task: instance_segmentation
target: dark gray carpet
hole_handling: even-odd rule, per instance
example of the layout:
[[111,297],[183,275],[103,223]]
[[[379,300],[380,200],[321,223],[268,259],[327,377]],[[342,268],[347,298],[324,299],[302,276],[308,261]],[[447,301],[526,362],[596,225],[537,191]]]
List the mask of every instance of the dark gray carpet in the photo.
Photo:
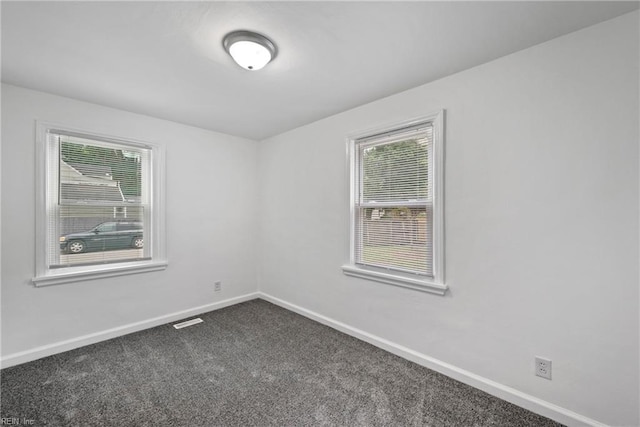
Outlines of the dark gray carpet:
[[68,426],[437,426],[555,426],[559,424],[293,313],[261,300],[255,300],[200,316],[205,322],[176,331],[171,325],[165,325],[10,368],[1,371],[1,416],[36,420],[33,425]]

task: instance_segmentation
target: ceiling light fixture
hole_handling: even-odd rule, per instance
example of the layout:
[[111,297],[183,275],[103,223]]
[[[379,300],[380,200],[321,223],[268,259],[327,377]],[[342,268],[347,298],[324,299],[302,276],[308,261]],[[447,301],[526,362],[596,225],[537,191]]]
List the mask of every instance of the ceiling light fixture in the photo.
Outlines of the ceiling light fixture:
[[275,44],[263,35],[248,31],[235,31],[226,35],[223,40],[223,45],[225,49],[238,65],[245,69],[254,71],[262,68],[275,58],[277,51]]

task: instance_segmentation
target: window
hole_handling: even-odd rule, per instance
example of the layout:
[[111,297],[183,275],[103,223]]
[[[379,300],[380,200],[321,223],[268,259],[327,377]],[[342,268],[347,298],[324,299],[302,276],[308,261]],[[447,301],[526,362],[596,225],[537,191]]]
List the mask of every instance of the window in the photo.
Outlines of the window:
[[148,144],[95,135],[38,123],[38,173],[37,182],[36,273],[33,281],[37,286],[164,269],[167,265],[164,246],[163,153],[160,148]]
[[351,219],[350,264],[343,266],[344,274],[444,295],[447,288],[443,281],[443,146],[442,137],[443,111],[429,116],[357,135],[349,139],[351,186]]

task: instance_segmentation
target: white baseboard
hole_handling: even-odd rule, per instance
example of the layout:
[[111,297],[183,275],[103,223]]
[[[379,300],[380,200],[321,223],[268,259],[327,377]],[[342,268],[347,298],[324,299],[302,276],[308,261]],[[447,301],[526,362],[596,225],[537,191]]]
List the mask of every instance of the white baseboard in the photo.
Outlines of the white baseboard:
[[256,292],[192,308],[145,320],[106,330],[63,341],[8,355],[0,359],[0,366],[4,368],[28,362],[52,355],[117,337],[179,320],[204,313],[258,298],[260,293]]
[[290,303],[265,293],[258,292],[260,298],[323,324],[385,350],[398,356],[443,374],[454,379],[538,414],[549,418],[568,426],[582,426],[607,427],[602,423],[579,414],[478,375],[384,339],[304,308]]

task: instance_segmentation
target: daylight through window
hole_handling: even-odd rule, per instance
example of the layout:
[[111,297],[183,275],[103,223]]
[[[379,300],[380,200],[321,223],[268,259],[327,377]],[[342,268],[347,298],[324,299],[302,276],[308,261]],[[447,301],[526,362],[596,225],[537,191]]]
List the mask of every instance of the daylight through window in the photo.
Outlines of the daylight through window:
[[442,214],[441,197],[442,185],[441,132],[439,128],[443,116],[439,114],[427,119],[414,121],[375,133],[350,139],[352,186],[352,221],[351,264],[342,268],[348,274],[396,284],[408,284],[412,287],[426,286],[441,291],[446,288],[442,282]]
[[53,144],[59,148],[57,157],[59,173],[58,184],[50,186],[50,199],[54,201],[49,212],[52,233],[59,235],[59,248],[54,248],[56,237],[52,234],[49,264],[51,268],[69,266],[143,259],[147,257],[144,244],[146,219],[145,212],[148,208],[148,182],[149,154],[147,149],[110,144],[59,134],[50,134]]
[[44,203],[41,209],[42,229],[38,231],[38,237],[43,240],[44,252],[34,282],[43,281],[52,276],[61,277],[71,273],[88,273],[114,270],[118,264],[129,266],[142,266],[161,254],[153,247],[160,248],[154,240],[159,239],[157,223],[161,221],[159,205],[153,205],[152,158],[152,147],[144,144],[112,140],[51,129],[46,129],[43,134],[45,155]]
[[357,205],[356,242],[356,263],[431,276],[432,272],[432,246],[431,231],[433,219],[432,210],[433,203],[429,183],[429,161],[432,137],[432,126],[424,126],[372,141],[358,143],[359,195]]

